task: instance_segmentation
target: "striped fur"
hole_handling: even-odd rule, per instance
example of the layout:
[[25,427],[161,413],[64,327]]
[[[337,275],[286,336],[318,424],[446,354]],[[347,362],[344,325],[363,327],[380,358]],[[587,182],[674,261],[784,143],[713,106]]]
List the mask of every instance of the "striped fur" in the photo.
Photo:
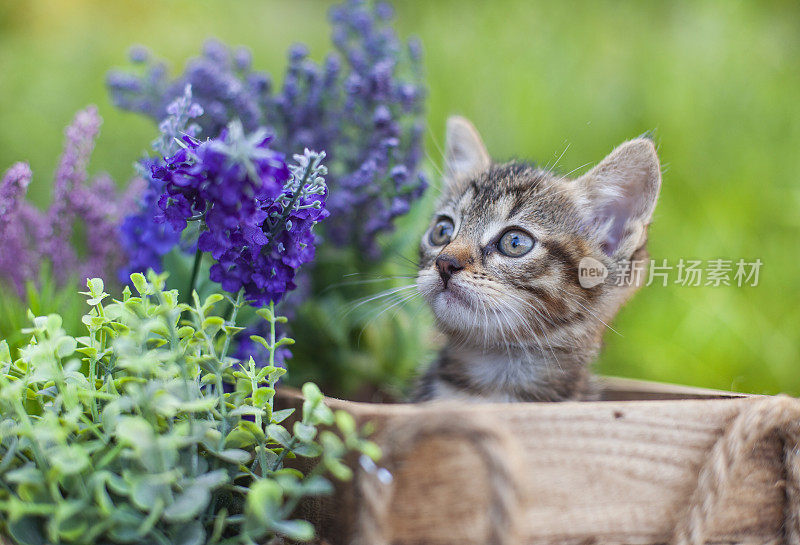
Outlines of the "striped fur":
[[[646,257],[646,234],[660,187],[660,169],[652,141],[640,139],[624,143],[586,175],[572,181],[526,162],[492,163],[475,129],[462,118],[448,120],[445,185],[442,196],[420,246],[420,268],[416,286],[432,308],[438,327],[448,340],[435,363],[421,377],[415,395],[415,400],[460,399],[495,401],[554,401],[591,398],[593,381],[588,367],[600,352],[602,335],[620,308],[639,285],[618,286],[610,281],[586,290],[578,281],[580,259],[590,256],[612,269],[632,260]],[[521,257],[507,257],[498,249],[498,239],[510,229],[522,229],[536,240],[530,252]],[[430,240],[430,231],[442,217],[453,221],[453,234],[448,243],[436,247]],[[446,280],[435,260],[441,256],[462,266]]]

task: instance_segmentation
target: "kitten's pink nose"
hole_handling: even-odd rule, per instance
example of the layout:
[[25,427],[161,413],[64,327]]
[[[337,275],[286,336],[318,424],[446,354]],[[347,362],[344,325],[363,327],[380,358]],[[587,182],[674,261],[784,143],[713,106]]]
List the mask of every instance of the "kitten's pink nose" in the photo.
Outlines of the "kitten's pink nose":
[[465,268],[463,262],[454,256],[447,254],[440,254],[435,261],[436,268],[437,268],[445,288],[447,287],[448,282],[452,275]]

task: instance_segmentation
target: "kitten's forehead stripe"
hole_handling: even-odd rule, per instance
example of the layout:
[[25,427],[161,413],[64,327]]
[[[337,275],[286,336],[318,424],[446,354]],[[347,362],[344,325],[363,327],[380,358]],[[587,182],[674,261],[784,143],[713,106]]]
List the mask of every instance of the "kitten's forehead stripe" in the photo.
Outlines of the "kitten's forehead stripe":
[[572,199],[572,192],[566,191],[561,179],[556,180],[550,171],[542,170],[530,163],[513,162],[492,165],[488,170],[471,179],[455,185],[452,193],[446,194],[439,208],[440,212],[448,211],[458,223],[458,237],[468,238],[479,245],[487,244],[500,233],[490,231],[516,225],[530,230],[535,236],[550,233],[578,232],[582,229],[578,204]]

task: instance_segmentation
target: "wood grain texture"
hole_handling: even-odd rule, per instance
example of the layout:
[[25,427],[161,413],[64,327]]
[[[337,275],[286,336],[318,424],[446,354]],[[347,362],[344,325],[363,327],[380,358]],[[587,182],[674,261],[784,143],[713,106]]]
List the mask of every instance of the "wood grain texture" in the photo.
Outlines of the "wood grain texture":
[[[466,405],[457,403],[403,404],[367,404],[328,399],[331,408],[348,410],[361,424],[371,420],[376,426],[375,440],[389,455],[399,442],[392,430],[434,418],[489,424],[515,445],[507,455],[519,496],[518,525],[521,544],[651,544],[668,542],[673,528],[695,486],[697,474],[713,444],[742,409],[759,398],[729,393],[609,378],[606,383],[606,398],[631,400],[619,401]],[[492,478],[473,445],[459,437],[446,438],[424,438],[392,468],[394,479],[387,519],[389,542],[396,545],[486,544],[489,525],[489,484]],[[764,543],[780,535],[785,503],[782,443],[776,436],[763,441],[748,455],[712,520],[708,543]],[[339,485],[335,496],[317,503],[306,511],[332,545],[348,544],[358,532],[356,515],[366,507],[355,482]],[[296,394],[285,392],[281,396],[290,404],[297,402]],[[649,401],[633,401],[638,395]]]

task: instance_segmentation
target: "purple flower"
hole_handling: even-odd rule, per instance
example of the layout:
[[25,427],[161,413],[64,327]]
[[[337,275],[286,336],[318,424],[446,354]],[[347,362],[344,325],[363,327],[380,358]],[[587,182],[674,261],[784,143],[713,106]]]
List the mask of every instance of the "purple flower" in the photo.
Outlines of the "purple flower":
[[52,203],[48,211],[48,217],[50,230],[45,241],[43,251],[52,263],[54,276],[59,283],[64,283],[77,268],[77,256],[71,242],[73,225],[79,214],[74,205],[77,201],[75,192],[86,183],[88,177],[86,168],[102,121],[95,106],[90,106],[76,114],[72,124],[65,129],[66,139],[63,152],[54,179]]
[[[329,57],[323,67],[316,66],[302,49],[294,49],[289,56],[289,66],[282,91],[275,98],[275,113],[268,112],[268,121],[278,132],[277,140],[290,148],[308,147],[327,150],[331,168],[338,175],[329,177],[331,196],[328,203],[332,218],[326,223],[326,232],[333,244],[352,245],[372,259],[380,256],[375,237],[392,229],[394,218],[409,211],[412,202],[420,197],[428,183],[419,171],[422,154],[422,117],[425,92],[421,85],[419,47],[409,44],[410,53],[404,56],[402,45],[390,26],[393,15],[390,5],[381,3],[372,8],[363,0],[349,0],[331,10],[333,40],[339,55]],[[408,173],[402,185],[396,183],[393,174],[400,167]],[[400,75],[406,72],[413,74],[409,80]]]
[[46,233],[45,217],[37,210],[24,201],[32,176],[29,166],[24,163],[15,163],[4,175],[0,184],[0,239],[4,248],[0,255],[0,278],[12,285],[21,298],[24,294],[26,282],[36,278],[40,263],[40,247]]
[[[124,262],[124,255],[120,248],[120,238],[114,236],[125,214],[135,207],[135,199],[142,190],[145,183],[141,178],[135,178],[130,182],[127,190],[119,196],[114,181],[107,175],[100,175],[95,178],[89,186],[80,186],[75,189],[71,200],[76,214],[86,226],[85,233],[86,253],[80,260],[82,264],[78,267],[78,274],[81,279],[98,277],[110,279]],[[115,200],[108,200],[113,196]]]
[[170,80],[164,63],[140,54],[136,58],[145,59],[142,73],[135,75],[120,71],[109,71],[107,82],[112,99],[117,106],[127,110],[141,112],[159,121],[168,116],[168,107],[174,100],[182,95],[187,85],[192,87],[195,102],[201,106],[204,112],[197,121],[204,137],[216,137],[232,119],[239,119],[246,130],[251,131],[263,125],[263,101],[267,99],[270,85],[264,85],[263,78],[251,78],[254,73],[250,67],[249,52],[242,48],[232,52],[220,42],[210,39],[205,45],[201,56],[189,61],[183,75],[174,80]]
[[[127,260],[119,270],[118,277],[121,282],[127,282],[131,273],[142,272],[152,269],[158,272],[162,270],[163,257],[180,243],[180,231],[170,227],[165,221],[164,213],[159,204],[164,192],[164,181],[153,176],[152,172],[158,167],[158,161],[143,159],[137,164],[146,186],[140,195],[137,207],[131,207],[134,212],[124,218],[119,226],[119,235]],[[199,127],[191,121],[204,111],[193,99],[191,88],[187,86],[180,95],[165,108],[171,113],[159,124],[160,137],[153,142],[153,148],[163,156],[174,154],[179,148],[178,142],[185,137],[191,138],[199,132]],[[179,226],[185,222],[176,222]]]
[[23,201],[32,178],[32,173],[28,164],[20,162],[15,164],[7,170],[0,183],[0,234],[4,233],[8,225],[19,208]]
[[148,179],[147,186],[141,195],[137,213],[126,216],[119,225],[119,235],[121,243],[127,257],[127,261],[119,272],[119,280],[124,283],[128,281],[131,273],[146,271],[150,268],[159,273],[162,269],[162,258],[180,242],[180,233],[154,221],[155,216],[160,213],[157,205],[160,188],[152,179]]
[[197,242],[197,250],[211,254],[215,261],[210,270],[210,279],[220,284],[224,290],[234,293],[243,290],[247,301],[256,306],[277,302],[288,292],[295,288],[294,277],[298,268],[313,259],[315,238],[311,231],[314,225],[329,214],[324,207],[326,188],[322,176],[326,171],[320,164],[323,155],[310,152],[296,158],[299,164],[288,168],[282,154],[269,148],[271,138],[262,130],[246,135],[240,123],[234,122],[217,138],[202,142],[187,136],[182,138],[182,147],[173,155],[151,165],[152,188],[161,187],[161,192],[156,201],[158,209],[152,219],[154,223],[167,224],[167,229],[179,235],[190,221],[202,221],[201,233]]
[[[49,261],[57,284],[62,285],[68,280],[76,278],[81,281],[87,277],[105,275],[123,263],[120,242],[114,234],[121,219],[133,202],[130,192],[123,196],[119,196],[114,183],[107,175],[100,175],[90,180],[86,170],[102,120],[93,105],[77,113],[71,125],[65,130],[66,140],[54,180],[52,204],[44,214],[23,200],[32,175],[27,165],[19,163],[9,169],[0,185],[0,242],[4,249],[0,262],[0,277],[14,285],[20,296],[24,296],[24,285],[29,282],[38,283],[43,263]],[[75,232],[85,233],[85,239],[75,241]],[[140,185],[135,181],[131,183],[131,191],[137,191]]]
[[[373,259],[381,255],[375,238],[392,229],[395,218],[407,212],[428,184],[420,169],[422,155],[423,115],[425,90],[422,84],[421,49],[417,40],[404,45],[392,29],[393,9],[383,2],[372,7],[363,0],[348,0],[331,10],[332,38],[337,51],[327,57],[322,66],[310,60],[306,46],[296,45],[288,50],[288,64],[281,89],[272,89],[270,75],[253,70],[249,53],[242,48],[231,50],[215,40],[207,43],[201,56],[189,61],[183,74],[170,80],[163,64],[138,52],[137,59],[145,59],[143,72],[136,76],[117,71],[109,73],[108,83],[114,103],[125,109],[141,112],[160,121],[168,115],[167,106],[191,85],[195,101],[205,112],[196,119],[200,132],[194,136],[216,138],[232,119],[238,119],[247,132],[267,125],[275,135],[270,147],[287,154],[303,148],[325,150],[331,173],[327,180],[331,195],[328,205],[332,218],[326,223],[327,238],[338,246],[351,245]],[[408,173],[399,184],[392,172],[400,166]]]

